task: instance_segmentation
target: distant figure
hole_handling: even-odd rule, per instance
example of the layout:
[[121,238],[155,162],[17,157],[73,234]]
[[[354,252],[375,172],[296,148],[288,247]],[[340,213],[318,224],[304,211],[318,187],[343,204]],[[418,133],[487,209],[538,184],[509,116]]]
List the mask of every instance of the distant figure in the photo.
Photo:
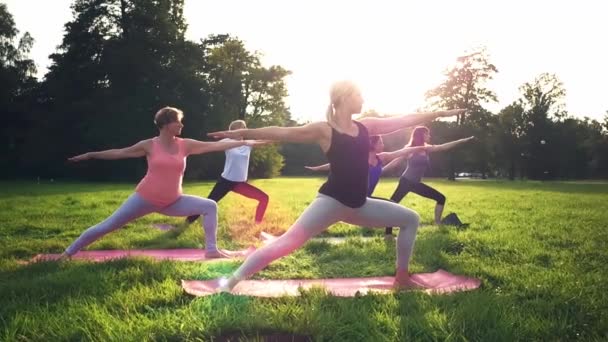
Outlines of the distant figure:
[[[397,187],[390,199],[398,204],[410,191],[426,198],[432,199],[436,201],[435,214],[435,224],[440,225],[446,199],[443,194],[431,187],[421,182],[423,176],[426,170],[430,165],[429,153],[448,150],[463,143],[474,139],[474,137],[470,137],[438,145],[430,145],[430,132],[428,128],[423,126],[419,126],[412,131],[409,143],[405,146],[411,147],[426,146],[426,150],[413,153],[407,160],[407,167],[401,176]],[[386,235],[392,235],[392,227],[386,227],[385,232]]]
[[[209,199],[219,202],[228,192],[232,191],[241,195],[258,201],[255,216],[255,223],[261,223],[268,205],[269,197],[266,193],[251,184],[247,183],[248,175],[249,160],[252,146],[248,145],[242,145],[237,147],[225,150],[226,158],[224,168],[221,175],[208,196]],[[229,130],[242,129],[246,128],[246,123],[242,120],[235,120],[229,126]],[[201,215],[192,215],[186,218],[186,223],[189,224],[195,221]],[[222,142],[237,141],[243,140],[222,139]]]

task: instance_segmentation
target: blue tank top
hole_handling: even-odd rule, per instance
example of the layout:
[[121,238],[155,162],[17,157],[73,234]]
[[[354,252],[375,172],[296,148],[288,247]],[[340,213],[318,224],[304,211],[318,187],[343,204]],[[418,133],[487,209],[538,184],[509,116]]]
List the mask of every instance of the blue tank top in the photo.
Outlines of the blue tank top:
[[430,160],[428,154],[424,153],[425,154],[415,154],[408,158],[407,166],[404,172],[401,177],[406,179],[412,182],[420,182],[426,170],[430,164]]
[[368,191],[367,196],[371,196],[374,191],[377,184],[379,180],[382,170],[383,165],[379,157],[377,156],[376,155],[377,163],[375,166],[369,165]]

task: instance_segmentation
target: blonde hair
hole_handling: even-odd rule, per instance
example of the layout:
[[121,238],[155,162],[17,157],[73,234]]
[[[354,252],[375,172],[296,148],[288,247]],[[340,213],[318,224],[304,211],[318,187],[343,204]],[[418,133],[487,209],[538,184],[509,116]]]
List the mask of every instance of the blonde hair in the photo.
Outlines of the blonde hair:
[[336,108],[342,104],[345,98],[349,97],[354,93],[359,92],[359,89],[354,82],[346,80],[336,82],[331,86],[330,91],[330,103],[327,109],[326,114],[326,118],[329,125],[340,132],[335,122],[335,114]]
[[154,121],[155,125],[160,129],[166,125],[176,121],[180,121],[183,117],[183,112],[179,109],[172,107],[167,106],[167,107],[162,108],[155,114]]
[[232,130],[245,128],[247,127],[245,121],[243,120],[234,120],[236,121],[232,121],[229,126],[229,130]]

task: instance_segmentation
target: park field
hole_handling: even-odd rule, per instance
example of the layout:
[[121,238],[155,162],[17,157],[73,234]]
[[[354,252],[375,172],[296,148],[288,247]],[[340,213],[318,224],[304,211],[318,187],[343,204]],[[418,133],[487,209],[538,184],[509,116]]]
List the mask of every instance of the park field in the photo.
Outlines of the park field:
[[[608,182],[457,181],[429,180],[429,184],[447,195],[446,213],[455,212],[470,226],[464,229],[431,225],[434,203],[411,193],[400,203],[419,212],[423,226],[419,230],[411,267],[412,272],[431,272],[439,268],[483,280],[479,290],[448,295],[430,295],[415,291],[341,298],[331,296],[318,289],[303,292],[300,297],[263,299],[223,294],[197,299],[182,292],[180,279],[209,279],[230,274],[239,264],[239,260],[211,263],[154,261],[145,258],[93,263],[79,261],[26,263],[22,262],[39,253],[59,253],[85,229],[109,216],[132,192],[135,184],[46,182],[40,184],[24,182],[0,182],[0,341],[137,341],[156,340],[232,341],[267,340],[268,335],[290,341],[531,341],[608,340]],[[275,279],[385,276],[394,274],[395,245],[384,241],[381,229],[370,231],[339,223],[322,235],[347,237],[343,245],[315,239],[296,252],[272,264],[253,278]],[[323,178],[279,178],[252,182],[271,196],[264,223],[253,225],[255,203],[231,192],[220,202],[218,243],[221,248],[233,249],[259,243],[257,236],[261,230],[279,234],[288,228],[314,197]],[[180,223],[182,219],[154,214],[140,219],[90,245],[86,249],[173,248],[202,248],[203,231],[197,223],[178,233],[151,229],[152,223]],[[207,196],[214,182],[184,183],[184,193]],[[373,195],[388,198],[397,184],[397,179],[383,179]],[[363,234],[377,238],[361,240]]]

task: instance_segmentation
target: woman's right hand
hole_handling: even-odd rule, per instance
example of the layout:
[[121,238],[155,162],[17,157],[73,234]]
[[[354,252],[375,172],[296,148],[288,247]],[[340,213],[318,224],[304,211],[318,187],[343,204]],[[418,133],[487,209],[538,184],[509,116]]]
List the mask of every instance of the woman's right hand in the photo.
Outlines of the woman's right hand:
[[80,155],[79,155],[69,158],[68,157],[68,161],[73,162],[78,162],[91,159],[92,158],[90,154],[91,153],[85,153]]

